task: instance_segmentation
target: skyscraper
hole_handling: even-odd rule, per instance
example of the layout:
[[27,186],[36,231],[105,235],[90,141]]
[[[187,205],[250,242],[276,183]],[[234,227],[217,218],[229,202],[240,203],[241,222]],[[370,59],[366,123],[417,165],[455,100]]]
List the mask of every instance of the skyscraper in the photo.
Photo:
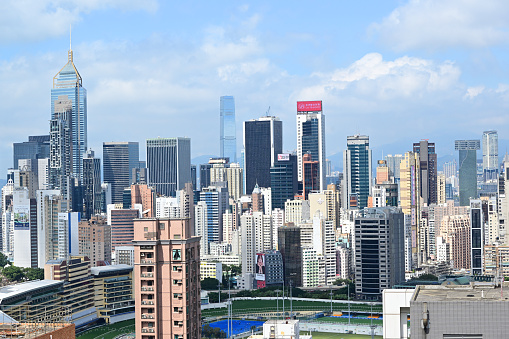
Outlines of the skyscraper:
[[483,131],[482,141],[483,163],[483,175],[485,181],[496,180],[498,175],[498,139],[498,135],[497,131],[494,130],[490,131]]
[[130,187],[131,181],[132,170],[138,166],[139,162],[139,146],[138,142],[103,142],[103,162],[104,182],[111,184],[112,194],[112,203],[115,204],[122,203],[122,195],[125,188]]
[[50,150],[50,135],[42,135],[40,136],[29,136],[28,142],[13,143],[13,168],[18,170],[18,161],[21,159],[40,159],[49,158]]
[[201,249],[204,254],[209,254],[209,244],[212,242],[221,242],[223,233],[222,226],[223,228],[223,213],[228,209],[228,191],[226,183],[222,182],[223,183],[216,183],[215,186],[210,186],[201,190],[200,195],[200,202],[204,203],[206,207],[206,212],[207,218],[204,227],[204,231],[197,235],[204,236],[206,231],[207,235],[208,243],[203,243],[202,247],[206,247]]
[[367,206],[368,198],[371,192],[372,175],[371,156],[372,152],[369,148],[369,137],[364,135],[347,136],[347,150],[345,150],[343,156],[344,176],[342,206],[347,209],[358,207],[360,210]]
[[325,133],[325,116],[322,111],[322,101],[301,101],[297,103],[297,153],[299,169],[298,170],[298,180],[302,181],[304,176],[303,171],[303,156],[306,154],[311,154],[312,160],[319,162],[319,189],[322,190],[326,189],[326,174]]
[[101,213],[101,175],[100,158],[95,158],[93,150],[89,150],[83,160],[83,191],[84,219],[90,219],[93,215]]
[[176,137],[172,138],[147,139],[147,162],[148,174],[150,186],[155,187],[157,193],[167,196],[174,196],[176,191],[185,188],[185,184],[191,181],[191,139],[186,137]]
[[270,169],[271,179],[272,208],[284,209],[286,200],[293,200],[298,191],[297,168],[297,158],[295,155],[285,154],[278,154],[278,159]]
[[435,151],[435,143],[429,143],[428,140],[422,140],[418,143],[413,143],[413,152],[419,154],[420,164],[420,189],[423,202],[428,205],[437,203],[437,155]]
[[476,151],[480,149],[480,140],[455,140],[455,149],[459,151],[459,188],[460,206],[469,206],[470,202],[470,198],[477,198],[477,190]]
[[70,102],[69,112],[70,117],[72,148],[71,146],[72,172],[74,177],[81,181],[82,177],[83,159],[87,149],[87,97],[86,90],[82,85],[82,79],[73,62],[73,53],[71,48],[68,52],[68,63],[53,77],[53,87],[51,91],[51,119],[57,118],[57,115],[62,112],[62,106],[56,104],[62,101]]
[[282,153],[282,123],[278,118],[271,116],[266,116],[255,120],[245,121],[243,126],[244,132],[244,147],[245,177],[246,179],[245,192],[252,192],[256,184],[261,187],[270,187],[270,167],[274,165],[278,154]]
[[231,163],[237,162],[236,135],[235,112],[235,104],[233,96],[222,96],[220,99],[220,157],[228,157]]

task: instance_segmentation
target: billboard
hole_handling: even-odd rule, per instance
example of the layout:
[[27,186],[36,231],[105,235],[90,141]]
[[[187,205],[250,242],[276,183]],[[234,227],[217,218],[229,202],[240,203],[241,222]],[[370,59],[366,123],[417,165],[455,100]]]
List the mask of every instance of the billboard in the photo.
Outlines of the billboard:
[[289,161],[290,158],[290,154],[278,154],[278,161]]
[[297,104],[297,112],[307,112],[322,111],[322,101],[298,101]]
[[262,253],[257,253],[255,256],[255,279],[258,281],[265,281],[265,255]]
[[13,210],[14,214],[14,229],[17,230],[28,230],[29,228],[29,206],[14,206]]

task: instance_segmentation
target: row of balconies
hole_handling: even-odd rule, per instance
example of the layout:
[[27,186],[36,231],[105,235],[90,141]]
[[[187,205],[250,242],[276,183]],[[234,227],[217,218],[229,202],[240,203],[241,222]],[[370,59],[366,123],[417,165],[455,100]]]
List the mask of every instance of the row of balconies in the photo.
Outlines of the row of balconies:
[[141,303],[143,305],[154,305],[154,301],[150,300],[142,300]]
[[141,317],[143,319],[154,319],[154,315],[150,314],[142,314]]
[[149,286],[145,287],[141,287],[141,290],[144,291],[154,291],[154,288]]
[[155,330],[152,328],[142,328],[141,332],[144,333],[155,333]]
[[142,264],[153,264],[154,262],[153,260],[145,259],[141,259],[140,262]]
[[153,278],[154,276],[154,274],[150,272],[146,273],[141,273],[141,277],[144,278]]

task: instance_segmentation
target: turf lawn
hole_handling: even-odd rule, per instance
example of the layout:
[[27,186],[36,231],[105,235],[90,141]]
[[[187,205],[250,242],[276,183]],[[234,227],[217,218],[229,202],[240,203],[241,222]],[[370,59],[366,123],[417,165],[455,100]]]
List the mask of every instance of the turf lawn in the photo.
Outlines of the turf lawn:
[[[372,319],[364,319],[352,318],[351,321],[352,324],[371,324],[371,322],[376,325],[382,325],[384,320],[380,319],[373,319],[373,321],[370,320]],[[321,322],[340,323],[348,323],[348,318],[334,317],[324,317],[316,319],[317,322]]]
[[79,335],[76,339],[92,339],[96,338],[103,339],[112,339],[121,334],[126,334],[134,332],[135,330],[134,320],[127,320],[110,325],[104,326],[90,330]]

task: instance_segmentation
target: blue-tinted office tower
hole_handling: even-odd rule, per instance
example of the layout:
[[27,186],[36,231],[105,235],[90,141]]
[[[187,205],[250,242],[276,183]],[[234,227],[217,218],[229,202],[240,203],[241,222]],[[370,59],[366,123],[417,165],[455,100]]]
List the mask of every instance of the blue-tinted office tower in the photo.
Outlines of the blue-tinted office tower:
[[279,154],[277,159],[274,164],[270,169],[271,181],[271,190],[272,208],[279,208],[284,209],[285,203],[288,199],[293,200],[295,195],[298,193],[298,182],[297,178],[298,174],[297,161],[297,156],[289,154]]
[[13,143],[13,168],[18,170],[18,161],[21,159],[40,159],[49,158],[50,150],[50,135],[42,135],[40,136],[29,136],[28,142]]
[[235,104],[233,96],[222,96],[220,99],[220,156],[224,158],[224,157],[228,157],[231,163],[237,162],[236,135],[235,110]]
[[480,140],[455,140],[455,149],[459,151],[459,194],[460,206],[470,206],[470,199],[477,199],[477,162],[476,151],[480,149]]
[[68,63],[53,77],[53,87],[51,91],[51,119],[55,119],[59,113],[58,109],[55,105],[56,102],[67,101],[71,102],[70,118],[71,122],[71,135],[72,147],[71,151],[72,165],[72,176],[82,181],[83,158],[87,150],[87,100],[86,89],[82,87],[82,79],[73,62],[73,53],[71,48],[68,52]]
[[104,183],[111,184],[112,200],[113,205],[123,203],[123,197],[124,189],[130,187],[131,183],[131,178],[133,169],[137,168],[139,164],[139,142],[103,142],[103,177]]

